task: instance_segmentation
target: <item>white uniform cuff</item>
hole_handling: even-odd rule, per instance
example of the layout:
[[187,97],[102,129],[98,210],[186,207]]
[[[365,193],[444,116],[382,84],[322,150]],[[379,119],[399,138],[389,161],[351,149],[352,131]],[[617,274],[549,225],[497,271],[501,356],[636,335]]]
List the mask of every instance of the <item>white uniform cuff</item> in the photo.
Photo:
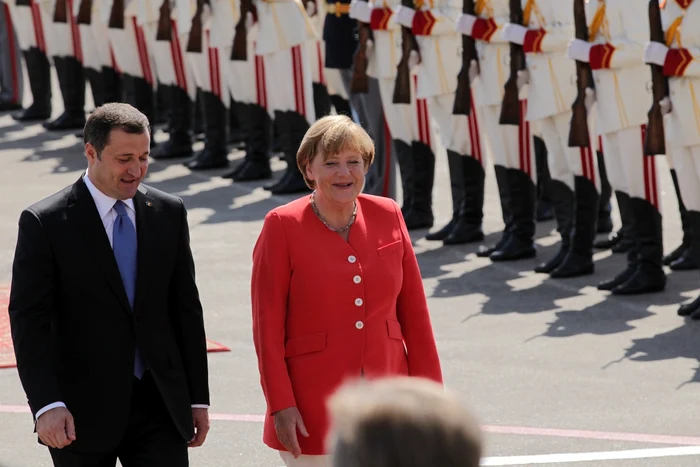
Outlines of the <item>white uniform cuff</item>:
[[349,14],[350,18],[355,19],[361,22],[366,23],[370,23],[372,11],[371,7],[367,1],[355,0],[351,2]]
[[412,28],[414,15],[415,15],[415,10],[403,6],[399,6],[395,13],[395,22],[399,24],[408,28]]

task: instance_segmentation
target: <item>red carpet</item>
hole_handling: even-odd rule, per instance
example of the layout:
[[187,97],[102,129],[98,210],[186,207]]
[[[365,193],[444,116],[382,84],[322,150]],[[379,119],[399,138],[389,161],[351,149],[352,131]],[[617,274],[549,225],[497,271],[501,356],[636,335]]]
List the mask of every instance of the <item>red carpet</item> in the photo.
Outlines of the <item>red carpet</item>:
[[[11,368],[16,366],[16,362],[12,342],[10,329],[9,316],[7,308],[9,300],[9,287],[0,285],[0,368]],[[207,339],[207,352],[229,352],[229,348],[217,342]]]

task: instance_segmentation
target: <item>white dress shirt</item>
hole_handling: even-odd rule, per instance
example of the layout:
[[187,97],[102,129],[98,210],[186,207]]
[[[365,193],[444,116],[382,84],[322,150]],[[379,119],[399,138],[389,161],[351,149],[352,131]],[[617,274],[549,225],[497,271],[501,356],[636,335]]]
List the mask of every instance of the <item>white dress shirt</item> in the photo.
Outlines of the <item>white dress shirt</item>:
[[[118,200],[105,194],[94,185],[86,172],[82,178],[93,199],[109,240],[110,246],[113,246],[113,225],[118,215],[114,207],[115,204]],[[122,200],[127,207],[127,214],[136,230],[136,224],[135,209],[133,199]],[[43,413],[54,408],[67,406],[62,402],[54,402],[37,411],[35,418],[38,419]],[[191,408],[208,408],[208,405],[195,405]]]

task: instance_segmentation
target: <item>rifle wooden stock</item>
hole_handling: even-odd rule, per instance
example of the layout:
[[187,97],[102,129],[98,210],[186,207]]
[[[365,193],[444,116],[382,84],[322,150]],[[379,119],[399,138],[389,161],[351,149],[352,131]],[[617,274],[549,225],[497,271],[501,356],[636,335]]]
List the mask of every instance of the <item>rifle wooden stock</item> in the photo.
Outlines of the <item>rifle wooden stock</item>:
[[68,21],[67,0],[57,0],[55,6],[54,13],[53,22],[58,23],[67,23]]
[[233,61],[247,61],[247,32],[246,21],[248,12],[252,12],[252,0],[241,0],[240,7],[240,17],[238,22],[235,27],[235,31],[230,59]]
[[[644,154],[649,155],[666,154],[664,127],[664,121],[659,102],[669,95],[668,79],[663,75],[663,67],[651,63],[651,66],[653,103],[648,113],[648,120],[644,145]],[[658,0],[650,0],[649,5],[650,35],[650,41],[659,42],[665,44],[665,35],[662,24],[660,8]]]
[[[568,147],[588,147],[590,144],[590,140],[588,124],[588,116],[585,103],[586,95],[586,89],[594,87],[593,75],[589,63],[576,61],[577,79],[577,96],[572,106],[572,115],[568,143]],[[585,0],[574,0],[575,38],[581,40],[588,42],[589,38],[585,7]]]
[[358,29],[359,39],[358,48],[353,57],[353,73],[350,84],[350,92],[365,94],[369,92],[369,79],[367,73],[368,64],[367,47],[367,41],[371,39],[372,33],[369,24],[358,21]]
[[170,41],[172,36],[171,27],[172,29],[171,20],[171,13],[170,0],[163,0],[159,12],[158,28],[156,36],[156,41]]
[[77,24],[84,24],[88,25],[91,24],[92,8],[92,4],[93,4],[92,0],[82,0],[79,9],[78,14],[76,20]]
[[[402,35],[402,56],[397,66],[397,73],[392,103],[397,104],[410,104],[411,100],[410,83],[410,75],[409,62],[410,52],[419,50],[417,42],[415,37],[412,33],[411,29],[404,26],[401,27]],[[409,1],[412,7],[412,0]],[[402,4],[406,2],[402,0]]]
[[[453,115],[470,115],[471,111],[471,86],[469,72],[472,60],[478,61],[478,55],[476,49],[476,42],[474,38],[470,36],[462,35],[462,65],[457,78],[457,85],[453,107]],[[474,0],[463,0],[463,13],[475,16],[475,4]]]
[[124,16],[125,14],[124,7],[125,9],[124,0],[113,0],[112,7],[108,24],[108,28],[117,29],[124,29]]
[[[524,70],[526,66],[525,59],[525,54],[521,45],[512,43],[510,45],[510,75],[504,86],[504,93],[499,123],[503,125],[520,125],[520,113],[519,90],[517,84],[517,75],[518,71]],[[509,0],[510,12],[510,23],[515,24],[524,24],[522,5],[520,0]]]
[[202,17],[205,0],[197,0],[197,6],[194,17],[193,17],[187,44],[186,51],[194,53],[202,53],[203,47],[203,26]]

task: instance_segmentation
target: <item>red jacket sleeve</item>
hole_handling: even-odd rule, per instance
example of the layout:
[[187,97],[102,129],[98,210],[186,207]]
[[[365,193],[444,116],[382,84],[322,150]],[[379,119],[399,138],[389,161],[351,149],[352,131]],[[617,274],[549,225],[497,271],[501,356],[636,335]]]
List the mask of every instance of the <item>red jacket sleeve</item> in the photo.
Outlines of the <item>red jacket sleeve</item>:
[[269,412],[273,413],[296,405],[295,399],[285,360],[285,326],[287,307],[287,300],[291,275],[291,263],[285,234],[281,219],[277,213],[271,212],[266,216],[262,230],[254,248],[251,287],[253,337],[257,356],[262,388],[267,402]]
[[395,203],[395,209],[401,228],[404,247],[403,266],[403,284],[397,300],[397,316],[401,326],[408,357],[408,366],[409,376],[422,377],[442,383],[442,375],[440,363],[421,275],[416,257],[407,228],[398,206]]

